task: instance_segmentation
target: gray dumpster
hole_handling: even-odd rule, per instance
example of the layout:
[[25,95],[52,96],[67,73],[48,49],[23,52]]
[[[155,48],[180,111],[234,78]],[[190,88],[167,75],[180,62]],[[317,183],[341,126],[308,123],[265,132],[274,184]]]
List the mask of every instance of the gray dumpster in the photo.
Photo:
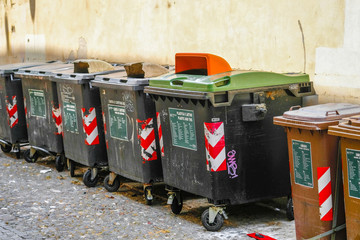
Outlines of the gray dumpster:
[[20,146],[28,141],[25,115],[21,79],[14,76],[14,74],[17,70],[23,68],[45,64],[35,62],[33,63],[20,63],[4,65],[0,66],[0,136],[0,141],[2,152],[9,152],[13,149],[18,159],[20,156]]
[[91,73],[81,70],[76,70],[79,62],[75,62],[75,71],[82,71],[82,73],[74,73],[73,69],[52,75],[51,80],[57,83],[57,91],[59,98],[59,103],[61,107],[61,113],[63,121],[63,139],[65,156],[68,160],[68,166],[70,171],[70,175],[74,177],[75,163],[81,164],[90,167],[83,176],[83,181],[86,186],[91,187],[96,186],[98,179],[98,172],[99,168],[106,167],[108,162],[106,150],[101,106],[99,88],[92,85],[91,81],[95,78],[96,75],[109,73],[117,70],[97,71]]
[[120,184],[118,174],[127,178],[144,183],[144,191],[146,203],[150,205],[153,199],[152,194],[152,183],[162,181],[161,153],[158,138],[157,116],[154,101],[143,91],[145,86],[148,86],[148,78],[128,78],[124,72],[119,72],[106,75],[98,75],[91,84],[100,88],[100,93],[105,125],[106,126],[105,135],[106,140],[110,174],[105,178],[104,183],[105,188],[110,192],[115,191],[119,188]]
[[22,79],[22,83],[24,98],[29,144],[32,147],[24,152],[24,159],[28,162],[35,162],[40,155],[46,154],[55,156],[55,163],[57,171],[63,171],[65,164],[62,136],[62,124],[61,113],[59,108],[58,97],[56,87],[56,82],[50,81],[50,76],[56,71],[69,69],[73,69],[73,64],[67,64],[59,62],[28,68],[19,69],[15,76]]

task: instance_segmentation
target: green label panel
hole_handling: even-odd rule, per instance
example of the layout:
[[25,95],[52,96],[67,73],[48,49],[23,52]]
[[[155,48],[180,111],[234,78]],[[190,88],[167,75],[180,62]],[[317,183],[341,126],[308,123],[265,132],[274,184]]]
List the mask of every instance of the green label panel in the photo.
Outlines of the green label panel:
[[294,175],[295,183],[304,186],[313,188],[312,158],[311,153],[311,143],[309,142],[304,142],[300,141],[292,140],[293,161],[294,169]]
[[76,104],[72,102],[64,102],[64,114],[65,130],[70,131],[68,132],[78,133],[77,112],[76,114]]
[[46,116],[46,110],[45,95],[43,90],[39,90],[29,89],[30,103],[30,112],[31,116],[41,117],[45,118]]
[[193,150],[197,150],[196,133],[195,124],[194,111],[190,110],[186,110],[173,108],[169,108],[169,114],[172,139],[172,144],[175,146]]
[[348,180],[349,196],[352,197],[356,198],[360,198],[360,151],[357,150],[347,149],[346,150],[347,165],[348,171]]
[[109,117],[109,124],[110,136],[114,138],[124,140],[128,140],[127,133],[127,120],[125,107],[123,107],[115,105],[108,105]]

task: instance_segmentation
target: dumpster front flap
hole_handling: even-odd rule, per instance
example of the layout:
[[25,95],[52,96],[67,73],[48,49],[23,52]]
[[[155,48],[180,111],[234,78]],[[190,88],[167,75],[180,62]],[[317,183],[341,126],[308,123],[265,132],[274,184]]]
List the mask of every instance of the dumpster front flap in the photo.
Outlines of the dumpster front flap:
[[175,73],[181,73],[194,74],[199,75],[200,72],[202,76],[203,75],[212,75],[220,73],[227,72],[232,70],[228,62],[222,58],[218,56],[212,54],[204,53],[177,53],[175,56]]
[[301,108],[299,107],[295,110],[291,110],[284,113],[283,116],[274,117],[274,124],[284,126],[310,130],[323,130],[327,129],[331,125],[337,125],[341,119],[347,117],[355,115],[360,113],[360,105],[353,104],[347,103],[328,103],[326,104],[322,104]]

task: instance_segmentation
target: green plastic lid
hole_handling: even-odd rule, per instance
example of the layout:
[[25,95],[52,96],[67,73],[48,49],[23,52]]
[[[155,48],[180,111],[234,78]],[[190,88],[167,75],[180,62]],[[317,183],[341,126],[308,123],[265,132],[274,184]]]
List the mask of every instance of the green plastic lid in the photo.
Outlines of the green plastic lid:
[[228,90],[248,89],[281,85],[298,83],[309,82],[309,76],[306,74],[281,74],[270,72],[248,71],[232,71],[208,76],[204,75],[180,74],[172,74],[164,75],[160,78],[151,78],[149,84],[150,87],[174,89],[194,91],[209,92],[230,91]]

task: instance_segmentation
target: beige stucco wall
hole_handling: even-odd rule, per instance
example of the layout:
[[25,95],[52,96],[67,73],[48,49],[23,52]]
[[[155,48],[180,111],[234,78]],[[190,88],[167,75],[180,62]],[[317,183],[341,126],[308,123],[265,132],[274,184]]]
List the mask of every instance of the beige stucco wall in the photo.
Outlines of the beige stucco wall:
[[[262,70],[280,72],[301,72],[306,71],[314,82],[321,101],[348,101],[357,102],[357,83],[360,78],[359,67],[353,67],[349,76],[342,66],[352,66],[360,57],[356,43],[360,42],[359,35],[350,29],[358,29],[356,9],[360,6],[360,0],[244,0],[224,0],[220,1],[204,0],[81,0],[0,0],[0,63],[39,60],[90,58],[96,58],[112,62],[148,61],[163,64],[174,64],[174,53],[179,52],[207,52],[219,55],[226,59],[233,68]],[[299,21],[303,29],[304,39],[303,44]],[[304,66],[304,44],[306,51],[306,63]]]
[[[28,58],[32,58],[30,48],[36,48],[40,54],[36,58],[41,58],[41,50],[48,59],[58,58],[63,59],[85,57],[124,62],[143,60],[166,64],[173,64],[175,52],[209,52],[222,56],[235,68],[277,71],[304,71],[303,45],[298,20],[301,22],[305,37],[306,55],[306,72],[314,73],[316,48],[320,46],[335,48],[341,46],[343,41],[344,9],[344,0],[293,1],[283,0],[225,0],[221,1],[201,0],[130,0],[75,0],[31,0],[2,0],[0,6],[0,16],[1,56],[10,55],[12,60],[22,60],[25,56],[25,48],[28,48]],[[6,43],[4,20],[4,14],[8,15],[9,43]],[[30,2],[35,3],[34,20],[31,19]],[[27,33],[30,39],[25,45]],[[7,52],[9,46],[11,51]]]
[[315,86],[320,97],[320,102],[348,102],[360,104],[360,13],[360,0],[346,0],[344,31],[344,44],[337,48],[321,47],[316,50],[316,62],[314,80]]

